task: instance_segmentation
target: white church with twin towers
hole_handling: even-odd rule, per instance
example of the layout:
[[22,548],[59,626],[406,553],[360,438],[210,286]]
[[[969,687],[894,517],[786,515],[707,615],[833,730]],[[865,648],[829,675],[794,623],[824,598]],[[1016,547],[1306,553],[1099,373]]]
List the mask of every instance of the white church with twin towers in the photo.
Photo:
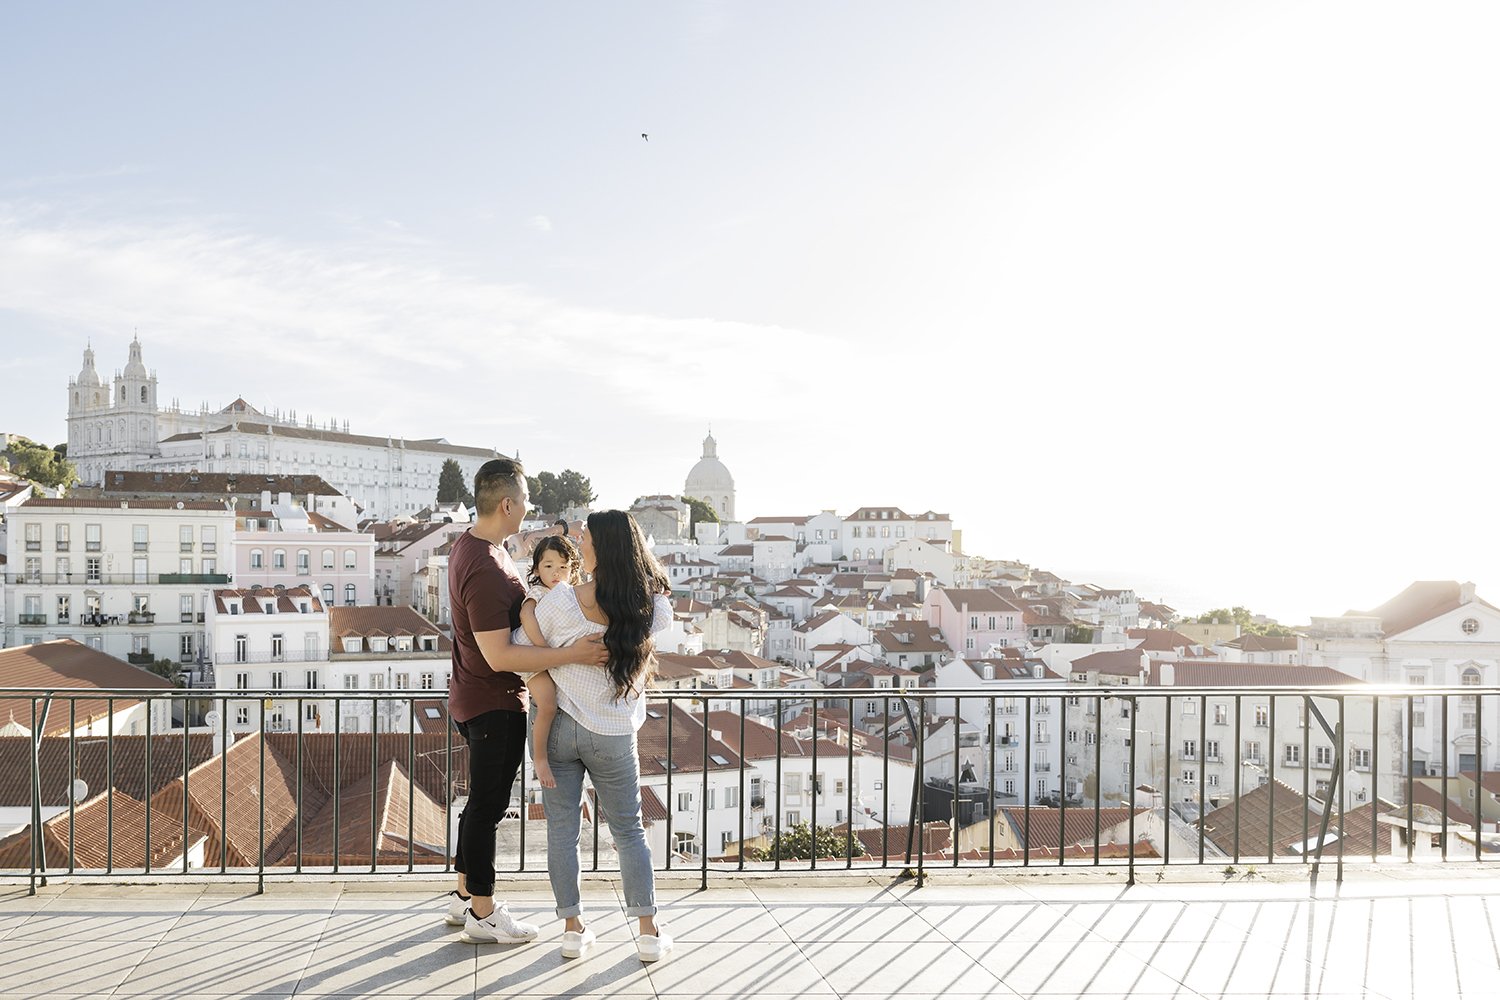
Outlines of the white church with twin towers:
[[206,472],[251,476],[316,476],[356,502],[365,518],[386,519],[415,513],[435,503],[439,473],[445,460],[455,459],[469,482],[483,463],[501,455],[496,449],[455,445],[442,438],[420,439],[352,434],[346,421],[315,424],[310,416],[299,420],[296,413],[263,412],[239,397],[223,408],[183,409],[175,399],[165,407],[159,401],[157,375],[146,367],[138,337],[131,341],[125,366],[107,382],[98,373],[93,345],[85,347],[81,372],[68,382],[68,457],[76,466],[83,485],[103,485],[107,471]]

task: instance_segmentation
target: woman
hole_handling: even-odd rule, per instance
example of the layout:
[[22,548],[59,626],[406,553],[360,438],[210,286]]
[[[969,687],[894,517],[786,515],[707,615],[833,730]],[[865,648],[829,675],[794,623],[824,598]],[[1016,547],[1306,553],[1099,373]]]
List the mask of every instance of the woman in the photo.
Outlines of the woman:
[[[575,587],[558,584],[534,606],[535,625],[550,647],[564,646],[580,637],[601,634],[610,659],[605,669],[576,663],[549,670],[557,689],[558,710],[546,746],[555,786],[542,789],[548,828],[548,868],[559,916],[566,921],[561,953],[566,958],[582,957],[595,942],[595,934],[581,919],[579,845],[584,774],[593,781],[599,813],[607,817],[620,862],[627,914],[639,919],[638,953],[643,961],[657,961],[672,949],[672,940],[657,924],[652,861],[642,822],[636,735],[646,717],[645,688],[651,672],[654,634],[670,626],[672,617],[667,576],[648,549],[641,528],[627,512],[615,510],[591,513],[580,538],[583,569],[590,581]],[[524,627],[515,631],[514,642],[526,642]]]

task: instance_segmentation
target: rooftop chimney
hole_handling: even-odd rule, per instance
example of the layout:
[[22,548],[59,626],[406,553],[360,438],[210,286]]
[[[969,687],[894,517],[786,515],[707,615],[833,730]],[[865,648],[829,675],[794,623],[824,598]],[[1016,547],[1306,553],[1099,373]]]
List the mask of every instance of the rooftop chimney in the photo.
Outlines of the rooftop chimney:
[[1476,585],[1471,581],[1460,584],[1460,603],[1465,605],[1475,602]]

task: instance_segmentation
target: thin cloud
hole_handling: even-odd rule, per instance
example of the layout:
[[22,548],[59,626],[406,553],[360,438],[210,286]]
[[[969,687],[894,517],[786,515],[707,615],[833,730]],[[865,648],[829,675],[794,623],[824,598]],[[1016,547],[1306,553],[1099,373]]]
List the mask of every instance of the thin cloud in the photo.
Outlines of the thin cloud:
[[526,226],[536,232],[547,234],[552,232],[553,226],[549,217],[543,214],[539,214],[533,216],[527,220]]

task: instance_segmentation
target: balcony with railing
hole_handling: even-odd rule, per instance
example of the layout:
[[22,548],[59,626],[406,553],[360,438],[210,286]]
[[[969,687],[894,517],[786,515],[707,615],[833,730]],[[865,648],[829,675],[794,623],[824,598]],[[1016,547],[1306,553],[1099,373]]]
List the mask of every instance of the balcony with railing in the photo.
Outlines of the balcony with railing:
[[[642,967],[621,900],[610,838],[584,816],[585,913],[603,933],[589,957],[566,963],[555,951],[561,930],[545,880],[547,820],[526,806],[536,791],[528,768],[521,771],[513,815],[500,824],[500,896],[517,916],[543,925],[542,939],[521,946],[458,948],[442,929],[455,822],[466,792],[467,752],[454,731],[406,715],[392,732],[340,732],[330,715],[403,699],[405,691],[320,692],[321,728],[308,721],[296,692],[273,693],[296,709],[277,719],[266,710],[271,691],[0,690],[18,724],[41,736],[0,738],[0,762],[26,800],[4,803],[32,821],[0,842],[0,879],[18,888],[3,910],[4,990],[22,995],[525,995],[1091,995],[1315,995],[1455,997],[1500,977],[1490,914],[1500,910],[1491,819],[1466,815],[1456,787],[1432,808],[1378,801],[1346,809],[1335,766],[1321,802],[1278,779],[1251,790],[1184,827],[1192,838],[1153,839],[1162,817],[1198,791],[1165,781],[1143,738],[1132,743],[1121,785],[1155,784],[1158,800],[1123,809],[1069,792],[1052,807],[1038,808],[1032,782],[1018,782],[1005,829],[1020,829],[1021,842],[998,840],[994,790],[913,782],[911,816],[867,801],[883,819],[859,829],[832,824],[832,809],[854,816],[854,785],[803,806],[803,819],[828,830],[816,857],[699,848],[720,843],[714,814],[729,816],[740,844],[754,839],[759,796],[736,794],[740,806],[653,818],[649,835],[675,848],[654,853],[658,904],[678,943],[670,960]],[[683,790],[706,802],[711,774],[698,765],[751,701],[849,701],[841,693],[778,690],[717,692],[736,709],[712,720],[692,692],[653,695],[668,706],[664,803]],[[1327,716],[1364,714],[1377,734],[1407,727],[1399,692],[1372,698],[1313,689],[1264,695],[1323,705]],[[101,721],[128,703],[174,703],[174,712],[142,712],[147,729],[135,737],[84,719],[102,701]],[[1379,740],[1371,772],[1396,777],[1383,792],[1411,801],[1412,769]],[[758,768],[786,768],[781,749],[774,760],[750,762],[729,753],[714,782],[747,791]],[[152,722],[206,698],[222,712],[211,724],[162,732]],[[932,718],[930,700],[953,692],[920,691],[888,699],[886,715]],[[1089,788],[1090,755],[1060,762],[1060,789]],[[922,725],[902,753],[920,776],[934,751]],[[1160,690],[1129,688],[1130,715],[1147,723]],[[1441,772],[1434,787],[1489,781],[1482,759],[1476,772]],[[1335,763],[1351,758],[1339,724],[1329,725]],[[190,917],[203,942],[165,931]],[[889,743],[858,767],[891,767]],[[58,935],[81,919],[108,934]],[[98,891],[111,883],[131,883],[128,897]],[[235,715],[235,702],[248,702],[248,730]],[[1500,688],[1483,690],[1483,706],[1500,703]]]
[[205,586],[226,585],[232,580],[228,574],[138,573],[91,573],[86,568],[80,571],[65,573],[29,573],[24,571],[5,574],[4,579],[7,584],[54,586],[120,586],[143,585],[201,585]]

